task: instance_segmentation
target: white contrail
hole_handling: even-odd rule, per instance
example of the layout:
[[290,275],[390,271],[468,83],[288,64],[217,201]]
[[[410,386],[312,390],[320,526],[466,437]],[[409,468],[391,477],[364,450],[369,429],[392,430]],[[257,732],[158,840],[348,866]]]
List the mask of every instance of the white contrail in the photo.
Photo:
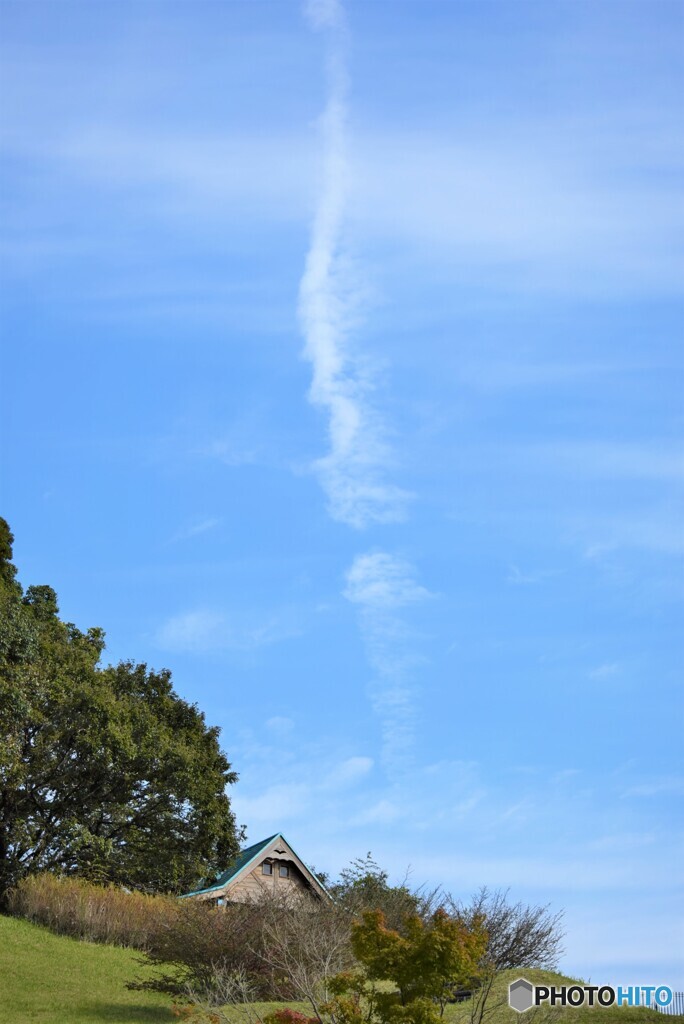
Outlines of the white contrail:
[[347,155],[348,81],[345,59],[346,29],[344,11],[338,0],[311,0],[306,9],[313,26],[328,33],[328,101],[320,121],[323,146],[323,178],[312,229],[311,242],[300,287],[299,313],[305,341],[304,355],[313,365],[313,378],[309,394],[310,402],[328,411],[330,451],[314,465],[328,498],[330,513],[335,518],[359,528],[371,522],[401,519],[406,494],[383,480],[383,465],[387,460],[387,450],[382,441],[379,420],[363,394],[367,388],[350,358],[347,342],[353,305],[349,285],[342,267],[340,243],[349,184],[349,164]]
[[[328,32],[328,99],[321,121],[323,148],[323,179],[313,224],[311,242],[300,287],[300,314],[305,343],[305,355],[314,368],[309,400],[326,411],[329,418],[329,453],[314,464],[334,518],[356,527],[402,518],[407,495],[387,482],[383,474],[388,460],[381,421],[368,400],[368,386],[351,357],[348,344],[354,305],[349,279],[344,273],[341,244],[350,174],[347,152],[348,82],[345,59],[346,27],[343,8],[337,0],[313,0],[307,7],[313,26]],[[414,580],[412,567],[385,552],[376,551],[357,556],[346,575],[345,595],[357,608],[367,654],[375,678],[368,692],[382,730],[382,761],[387,773],[395,777],[404,776],[413,758],[415,708],[414,674],[420,660],[411,650],[411,631],[401,617],[403,609],[431,595]]]
[[376,551],[357,556],[346,574],[345,597],[357,606],[367,655],[375,676],[369,690],[372,706],[379,720],[382,733],[382,763],[389,776],[399,777],[412,767],[416,692],[414,681],[416,670],[423,660],[414,653],[411,632],[401,614],[402,609],[431,597],[430,592],[415,581],[413,567],[389,553]]

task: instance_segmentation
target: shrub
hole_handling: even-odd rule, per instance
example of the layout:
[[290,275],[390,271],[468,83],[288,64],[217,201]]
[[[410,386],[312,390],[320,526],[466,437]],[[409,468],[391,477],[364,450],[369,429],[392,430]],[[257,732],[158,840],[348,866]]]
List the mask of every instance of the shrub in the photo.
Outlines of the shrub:
[[302,903],[294,905],[279,901],[270,901],[262,907],[263,919],[262,934],[264,945],[261,955],[274,970],[288,979],[288,984],[297,998],[307,1001],[318,1018],[323,1004],[329,1000],[331,979],[355,964],[350,942],[352,919],[347,910],[326,902],[315,907]]
[[290,1008],[284,1008],[275,1011],[264,1018],[264,1024],[318,1024],[319,1018],[315,1017],[311,1017]]
[[146,951],[146,961],[150,966],[171,968],[154,980],[141,983],[143,987],[176,993],[191,991],[211,1003],[226,980],[239,973],[247,980],[255,999],[277,998],[282,994],[289,996],[291,991],[281,973],[271,967],[263,957],[263,914],[259,903],[214,907],[205,902],[194,900],[179,901],[177,912],[167,924],[156,932]]

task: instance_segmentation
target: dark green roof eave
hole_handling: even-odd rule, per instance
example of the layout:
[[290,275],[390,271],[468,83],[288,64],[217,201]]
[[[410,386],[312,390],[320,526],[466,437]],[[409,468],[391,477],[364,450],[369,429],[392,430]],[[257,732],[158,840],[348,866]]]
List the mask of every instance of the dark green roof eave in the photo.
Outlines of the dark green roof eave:
[[225,871],[214,885],[183,894],[178,898],[187,898],[212,892],[225,887],[235,875],[248,865],[251,861],[257,857],[262,850],[281,834],[277,832],[266,839],[247,848],[240,853],[231,867]]
[[302,860],[282,833],[278,832],[259,842],[247,848],[240,853],[231,867],[225,871],[214,885],[182,894],[179,899],[197,896],[217,891],[226,887],[235,876],[247,867],[267,847],[277,838],[282,839],[292,851],[314,880],[322,892],[332,901],[332,897],[323,884],[307,864]]

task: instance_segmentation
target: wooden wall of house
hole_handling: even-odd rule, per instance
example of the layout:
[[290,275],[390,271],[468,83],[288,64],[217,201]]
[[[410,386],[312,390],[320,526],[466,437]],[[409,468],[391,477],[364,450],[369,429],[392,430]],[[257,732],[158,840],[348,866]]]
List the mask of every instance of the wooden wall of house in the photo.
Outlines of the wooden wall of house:
[[[273,863],[273,875],[264,875],[262,871],[262,861],[251,872],[240,877],[226,892],[226,899],[231,902],[246,902],[261,898],[265,894],[272,894],[282,896],[300,896],[304,898],[316,898],[297,867],[291,861],[266,858]],[[289,869],[289,876],[285,878],[279,876],[279,868],[281,863],[286,864]]]

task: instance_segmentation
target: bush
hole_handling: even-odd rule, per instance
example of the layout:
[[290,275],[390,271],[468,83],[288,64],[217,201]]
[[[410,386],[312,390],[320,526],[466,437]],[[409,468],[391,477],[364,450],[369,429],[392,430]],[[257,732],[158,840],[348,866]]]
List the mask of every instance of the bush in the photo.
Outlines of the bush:
[[141,987],[176,993],[190,991],[211,1003],[227,979],[239,973],[248,984],[254,999],[271,999],[291,996],[291,989],[282,973],[268,964],[263,955],[263,906],[259,903],[229,905],[219,908],[198,900],[184,900],[179,902],[177,913],[165,926],[157,931],[146,950],[146,961],[150,966],[172,968],[152,981],[143,982]]
[[469,926],[476,920],[483,920],[488,934],[487,960],[498,971],[509,969],[532,968],[555,970],[563,951],[562,911],[553,913],[548,905],[540,906],[530,906],[519,902],[514,904],[509,902],[507,891],[498,890],[491,892],[485,886],[472,896],[469,904],[460,903],[449,896],[445,898],[445,907],[454,918]]
[[318,1018],[312,1017],[290,1008],[284,1008],[275,1011],[265,1018],[265,1024],[318,1024]]
[[286,977],[294,995],[310,1004],[316,1016],[320,1018],[320,1008],[331,997],[330,982],[333,977],[353,966],[355,962],[350,940],[352,918],[348,911],[330,902],[325,902],[313,908],[303,903],[293,905],[283,901],[271,901],[264,904],[262,934],[264,944],[262,956],[278,975]]
[[158,936],[171,926],[178,914],[178,902],[171,897],[146,895],[112,886],[99,886],[77,878],[69,878],[42,873],[23,878],[10,893],[8,902],[10,913],[50,928],[54,932],[89,941],[147,950],[155,945]]

